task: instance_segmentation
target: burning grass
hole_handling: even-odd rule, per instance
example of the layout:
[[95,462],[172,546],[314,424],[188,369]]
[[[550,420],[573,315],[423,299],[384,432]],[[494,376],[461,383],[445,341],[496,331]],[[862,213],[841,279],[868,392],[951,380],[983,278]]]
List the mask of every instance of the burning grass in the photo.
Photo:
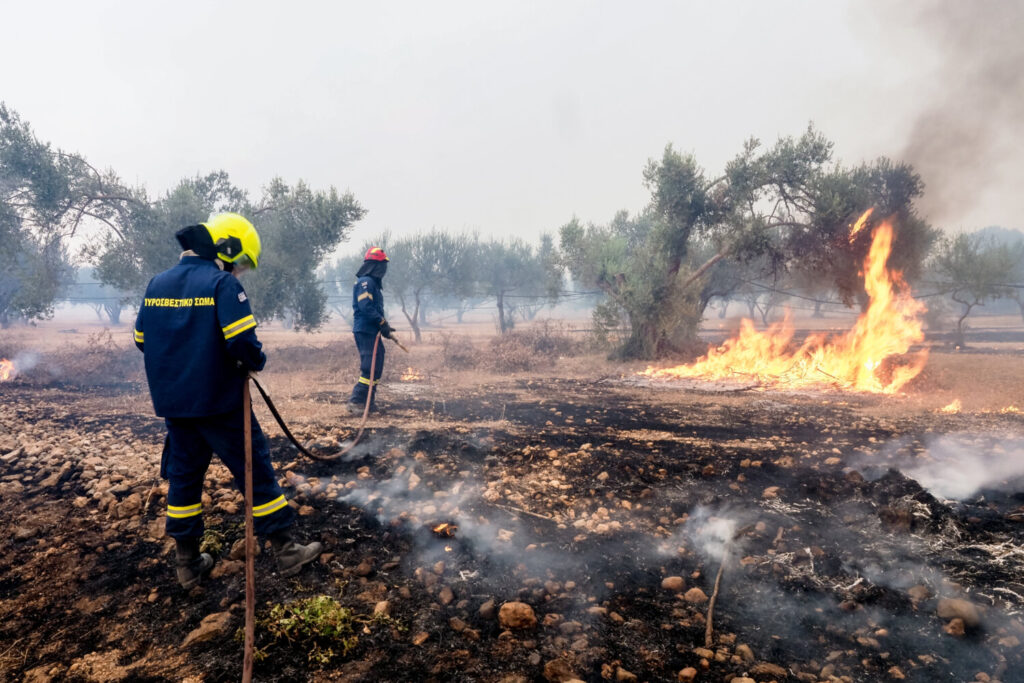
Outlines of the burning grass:
[[[821,335],[811,335],[796,349],[791,348],[794,330],[789,317],[763,331],[757,331],[752,321],[744,319],[739,334],[691,365],[671,368],[648,368],[644,375],[659,378],[741,379],[754,381],[763,386],[794,388],[813,386],[837,386],[842,389],[863,392],[894,394],[921,372],[927,359],[928,350],[920,350],[910,359],[897,363],[891,359],[907,354],[912,345],[923,342],[922,317],[926,307],[912,296],[900,273],[886,268],[893,236],[893,226],[886,220],[874,229],[871,247],[864,263],[865,289],[870,301],[868,308],[847,333],[831,338]],[[851,237],[863,228],[870,214],[870,209],[853,226]]]

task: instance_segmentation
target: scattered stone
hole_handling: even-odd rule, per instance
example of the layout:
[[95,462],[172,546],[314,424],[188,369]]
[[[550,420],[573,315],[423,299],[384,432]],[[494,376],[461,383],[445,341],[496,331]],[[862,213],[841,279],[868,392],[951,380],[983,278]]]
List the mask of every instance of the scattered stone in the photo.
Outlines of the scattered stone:
[[430,635],[428,632],[417,632],[412,638],[412,644],[416,646],[421,645],[429,639]]
[[704,591],[697,587],[693,587],[684,593],[684,599],[691,604],[702,604],[708,601],[708,597],[704,592]]
[[899,667],[894,665],[887,672],[890,677],[895,680],[903,680],[907,677],[905,675]]
[[[92,652],[77,659],[72,662],[67,672],[67,678],[90,681],[114,682],[124,680],[132,674],[132,666],[123,667],[117,664],[118,660],[122,658],[123,654],[119,649],[103,652]],[[45,678],[35,677],[36,681],[49,681],[53,678],[47,673]]]
[[740,644],[735,649],[735,654],[741,658],[745,663],[751,663],[755,661],[755,658],[751,648],[745,644]]
[[373,610],[373,614],[376,615],[390,616],[391,610],[390,606],[390,602],[386,600],[383,600],[376,603]]
[[663,589],[675,592],[681,592],[685,587],[685,582],[683,578],[679,576],[671,576],[664,578],[661,585]]
[[187,635],[182,644],[183,648],[220,637],[228,633],[231,620],[231,613],[226,611],[208,615],[204,617],[199,626]]
[[937,607],[937,612],[940,617],[944,619],[951,619],[958,618],[962,619],[965,625],[970,628],[977,627],[981,621],[981,616],[977,606],[967,600],[955,598],[945,598],[939,600]]
[[931,591],[927,586],[921,585],[916,585],[908,589],[908,593],[913,603],[917,604],[931,597]]
[[441,604],[446,605],[446,606],[450,604],[454,601],[454,593],[450,587],[446,586],[440,590],[438,597]]
[[499,611],[499,622],[502,627],[509,629],[527,629],[536,627],[537,621],[533,608],[528,604],[520,602],[506,602],[501,607]]
[[483,603],[480,607],[478,612],[481,618],[488,620],[494,618],[496,605],[494,600],[490,599]]
[[563,659],[555,659],[546,663],[544,667],[544,678],[551,683],[567,683],[579,678],[573,671],[569,663]]
[[778,498],[781,487],[779,486],[771,486],[764,489],[762,493],[762,498],[767,499],[773,499]]
[[635,683],[638,679],[636,675],[621,667],[617,667],[615,674],[615,680],[621,683]]
[[232,560],[228,559],[217,563],[210,572],[210,577],[215,579],[230,575],[243,573],[245,569],[245,562],[241,560]]
[[356,575],[364,577],[369,575],[373,570],[373,562],[371,558],[364,558],[356,568],[354,571]]
[[693,667],[686,667],[678,672],[677,679],[678,683],[691,683],[695,680],[698,673],[697,669]]
[[962,637],[965,633],[965,621],[958,617],[953,619],[943,627],[943,631],[947,634],[956,637]]
[[39,531],[37,528],[20,526],[15,528],[14,533],[14,539],[17,541],[26,541],[36,536]]
[[751,667],[747,672],[756,677],[772,678],[777,680],[781,680],[788,677],[788,673],[786,669],[776,664],[765,662],[761,662]]
[[[244,560],[246,554],[245,543],[245,539],[244,537],[237,540],[233,543],[229,553],[229,558],[232,560]],[[254,545],[254,557],[259,555],[261,552],[261,544],[257,541]]]

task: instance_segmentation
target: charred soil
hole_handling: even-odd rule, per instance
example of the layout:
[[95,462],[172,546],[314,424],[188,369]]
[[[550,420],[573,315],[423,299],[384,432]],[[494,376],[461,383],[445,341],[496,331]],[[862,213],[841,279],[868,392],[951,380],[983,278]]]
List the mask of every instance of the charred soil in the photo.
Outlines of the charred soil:
[[[268,551],[257,557],[257,680],[447,681],[688,680],[727,681],[744,674],[755,680],[966,681],[981,673],[1003,681],[1024,680],[1024,488],[1017,468],[957,489],[971,473],[956,469],[967,453],[976,471],[1019,456],[1024,417],[1013,411],[961,414],[889,409],[894,399],[827,394],[715,393],[692,389],[648,389],[616,381],[509,379],[458,388],[424,382],[391,394],[353,458],[332,463],[307,462],[280,436],[272,436],[273,458],[299,519],[297,533],[324,542],[324,557],[295,578],[279,577]],[[214,576],[190,592],[177,588],[170,565],[173,544],[163,534],[164,491],[157,474],[163,430],[136,389],[99,399],[87,389],[45,388],[15,381],[1,387],[0,424],[0,670],[6,680],[238,680],[241,671],[244,576],[234,545],[242,538],[243,507],[224,467],[212,467],[205,504],[209,548],[219,559]],[[297,392],[282,412],[315,405],[293,429],[312,446],[330,453],[352,436],[352,420],[333,416],[344,392]],[[344,633],[322,627],[311,612],[282,612],[320,595],[345,612]],[[723,568],[708,641],[708,606]],[[268,434],[280,433],[258,412]]]

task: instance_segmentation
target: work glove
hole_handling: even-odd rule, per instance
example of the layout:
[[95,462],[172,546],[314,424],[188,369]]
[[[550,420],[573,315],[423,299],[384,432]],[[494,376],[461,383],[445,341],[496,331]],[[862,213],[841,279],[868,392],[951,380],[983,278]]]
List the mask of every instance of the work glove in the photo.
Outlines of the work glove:
[[380,329],[380,333],[383,338],[392,338],[393,329],[386,320],[381,323]]

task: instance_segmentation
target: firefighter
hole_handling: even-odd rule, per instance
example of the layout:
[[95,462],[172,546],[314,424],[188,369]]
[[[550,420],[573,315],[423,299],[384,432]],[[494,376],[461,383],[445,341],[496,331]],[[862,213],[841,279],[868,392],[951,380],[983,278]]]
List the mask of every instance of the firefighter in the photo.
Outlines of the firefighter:
[[[214,451],[230,470],[240,491],[245,491],[243,390],[248,373],[261,371],[267,359],[254,331],[257,325],[238,275],[258,266],[261,249],[259,235],[248,219],[234,213],[221,213],[204,223],[182,229],[175,235],[184,250],[177,266],[155,276],[149,283],[135,323],[134,342],[144,354],[144,365],[156,415],[165,418],[167,430],[161,464],[161,477],[168,480],[166,531],[176,542],[176,576],[183,589],[196,585],[213,567],[214,559],[199,549],[204,530],[202,492],[204,479]],[[277,482],[269,454],[269,443],[253,415],[251,419],[254,532],[270,540],[281,575],[292,576],[321,554],[321,543],[300,544],[291,535],[294,514]]]
[[[389,259],[381,247],[370,247],[365,255],[363,264],[357,272],[353,290],[353,332],[360,359],[360,375],[352,390],[348,405],[348,414],[359,414],[363,412],[369,394],[371,411],[376,410],[376,389],[384,366],[385,352],[384,344],[376,341],[378,332],[384,338],[390,338],[393,331],[385,318],[382,291],[382,279],[386,273]],[[377,347],[375,365],[371,368],[375,343]]]

